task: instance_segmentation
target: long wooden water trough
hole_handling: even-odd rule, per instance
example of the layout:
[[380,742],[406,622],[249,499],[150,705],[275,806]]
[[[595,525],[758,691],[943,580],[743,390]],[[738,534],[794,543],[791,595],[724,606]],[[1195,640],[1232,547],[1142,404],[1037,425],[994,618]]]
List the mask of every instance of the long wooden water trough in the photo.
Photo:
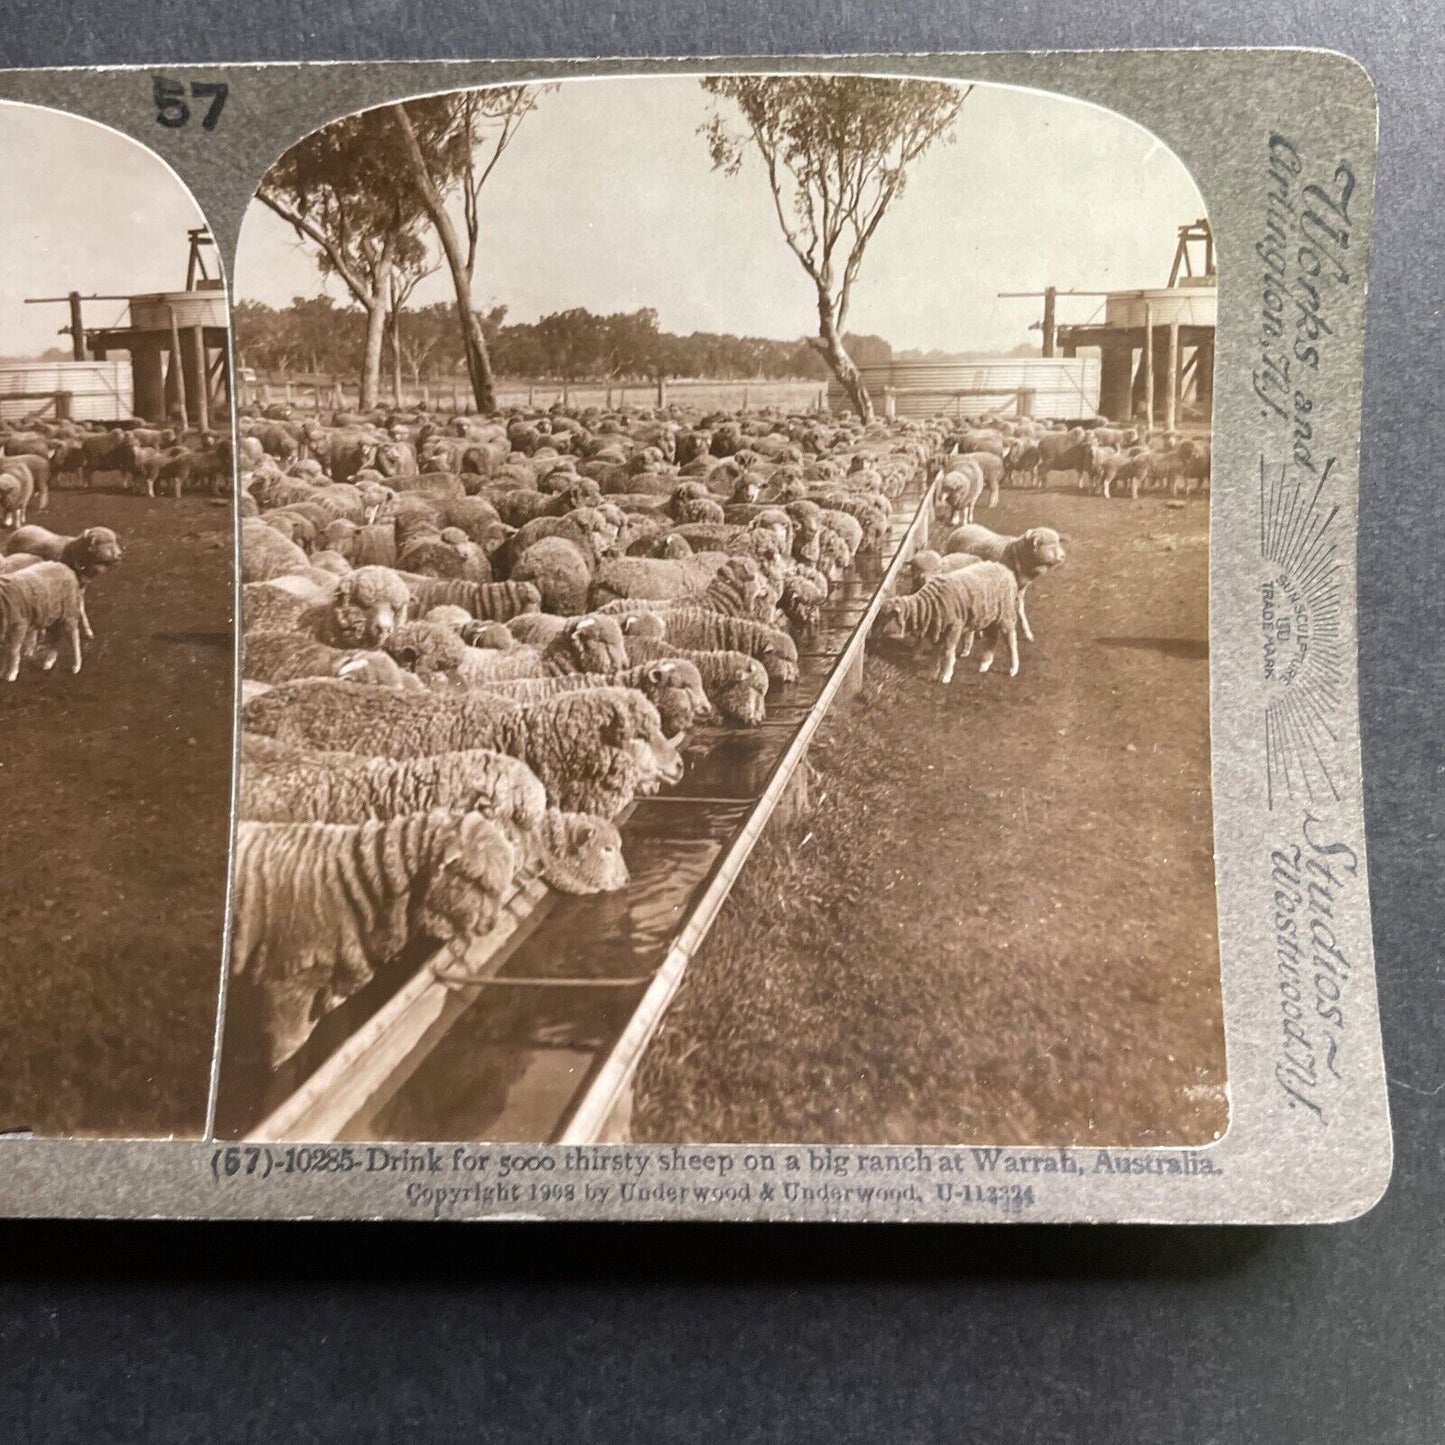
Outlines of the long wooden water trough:
[[555,893],[534,876],[521,880],[497,927],[467,961],[465,977],[445,976],[443,959],[418,958],[413,972],[399,965],[326,1018],[303,1050],[277,1074],[256,1118],[222,1120],[222,1132],[260,1140],[471,1140],[573,1143],[626,1139],[635,1070],[687,968],[771,817],[799,803],[807,782],[802,760],[831,705],[858,690],[868,633],[882,597],[913,550],[925,544],[939,466],[926,462],[895,507],[893,526],[878,555],[859,558],[830,598],[818,628],[798,640],[800,677],[769,694],[767,722],[755,729],[699,728],[688,738],[684,779],[667,793],[638,801],[618,820],[631,877],[625,889],[581,898]]

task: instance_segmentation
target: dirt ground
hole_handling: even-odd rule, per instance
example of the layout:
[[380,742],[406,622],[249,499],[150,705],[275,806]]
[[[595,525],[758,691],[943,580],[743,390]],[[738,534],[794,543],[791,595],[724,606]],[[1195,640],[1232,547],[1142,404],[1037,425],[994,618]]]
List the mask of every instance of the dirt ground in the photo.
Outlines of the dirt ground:
[[114,528],[126,549],[123,562],[87,593],[95,633],[79,676],[25,669],[15,684],[0,683],[0,1065],[0,1128],[62,1133],[158,1135],[199,1132],[204,1115],[220,963],[227,860],[232,701],[230,503],[56,491],[48,510],[29,519],[66,534],[97,524]]
[[1053,525],[1069,538],[1069,562],[1028,593],[1036,643],[1023,645],[1021,676],[979,675],[965,659],[951,687],[934,685],[901,647],[871,647],[862,692],[827,722],[812,750],[814,811],[797,824],[768,831],[689,972],[639,1072],[633,1127],[645,1140],[1157,1145],[1208,1142],[1227,1127],[1209,780],[1207,628],[1207,502],[1119,501],[1054,492],[1009,492],[978,520],[1011,534],[1031,524]]

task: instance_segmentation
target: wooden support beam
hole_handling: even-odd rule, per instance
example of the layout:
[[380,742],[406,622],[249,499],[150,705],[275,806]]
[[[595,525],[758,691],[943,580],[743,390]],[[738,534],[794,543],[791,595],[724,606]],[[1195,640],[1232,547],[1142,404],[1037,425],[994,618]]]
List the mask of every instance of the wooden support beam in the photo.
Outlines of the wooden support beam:
[[193,326],[189,331],[195,374],[198,382],[194,399],[197,424],[202,432],[210,431],[208,385],[208,372],[203,331],[200,326]]
[[1145,405],[1146,425],[1152,428],[1155,416],[1154,336],[1152,305],[1145,304],[1145,333],[1144,356],[1145,382]]
[[1044,291],[1044,303],[1042,333],[1042,357],[1051,359],[1055,354],[1056,332],[1056,308],[1057,288],[1050,286]]
[[170,355],[168,378],[174,378],[176,398],[180,409],[182,427],[188,429],[190,425],[190,413],[188,403],[184,363],[178,327],[174,311],[168,308],[170,343]]
[[71,291],[68,296],[73,360],[82,362],[85,358],[85,334],[82,316],[81,297],[79,292]]
[[1166,430],[1171,433],[1176,430],[1180,389],[1180,368],[1179,325],[1177,321],[1171,321],[1168,328],[1168,388],[1166,396]]

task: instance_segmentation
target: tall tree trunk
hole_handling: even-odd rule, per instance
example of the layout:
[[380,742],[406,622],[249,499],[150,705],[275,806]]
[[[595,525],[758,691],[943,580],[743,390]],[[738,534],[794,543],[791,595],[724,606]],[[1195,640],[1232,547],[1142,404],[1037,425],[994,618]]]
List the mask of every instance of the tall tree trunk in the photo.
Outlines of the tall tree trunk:
[[393,305],[390,318],[390,332],[393,394],[396,407],[400,409],[403,403],[403,385],[402,358],[400,338],[400,308]]
[[454,286],[457,316],[475,405],[480,414],[495,412],[495,384],[488,349],[479,319],[473,307],[471,292],[472,280],[455,226],[445,207],[445,201],[428,170],[408,114],[403,103],[392,107],[402,134],[420,197],[441,242]]
[[364,412],[375,408],[378,401],[386,310],[384,305],[377,299],[367,311],[367,326],[358,402],[358,410]]
[[837,331],[833,301],[821,284],[818,288],[818,305],[820,349],[827,363],[865,424],[874,420],[874,411],[868,391],[860,372],[849,356]]

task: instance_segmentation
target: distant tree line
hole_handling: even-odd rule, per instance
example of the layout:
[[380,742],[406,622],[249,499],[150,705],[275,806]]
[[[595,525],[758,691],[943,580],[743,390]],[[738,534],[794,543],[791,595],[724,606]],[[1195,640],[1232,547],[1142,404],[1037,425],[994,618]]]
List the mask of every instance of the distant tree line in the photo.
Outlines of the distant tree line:
[[[579,307],[546,315],[531,323],[509,323],[504,305],[475,314],[495,375],[518,379],[619,382],[678,377],[729,380],[826,380],[830,369],[816,347],[803,338],[788,340],[703,332],[680,334],[661,331],[655,309],[600,315]],[[358,305],[338,305],[326,295],[296,299],[281,310],[255,301],[239,301],[235,308],[236,340],[243,365],[274,376],[291,373],[356,374],[362,369],[369,342],[369,315]],[[468,380],[467,358],[453,305],[439,303],[407,310],[393,309],[386,326],[387,350],[392,358],[393,384]],[[849,353],[861,367],[888,363],[894,352],[883,337],[850,334],[844,338]]]
[[[405,364],[420,378],[428,364],[465,375],[478,410],[492,411],[497,371],[571,378],[680,375],[837,378],[865,420],[873,409],[860,369],[880,354],[855,350],[845,324],[864,254],[913,167],[936,143],[948,144],[970,88],[941,83],[848,76],[723,76],[701,81],[713,111],[700,130],[713,168],[734,177],[751,161],[764,169],[784,239],[811,283],[820,326],[808,356],[792,343],[726,336],[678,337],[660,333],[652,311],[600,317],[579,308],[548,316],[529,326],[507,326],[504,312],[480,313],[474,306],[486,186],[522,125],[554,86],[498,86],[396,103],[337,120],[299,140],[267,173],[256,196],[310,250],[322,277],[343,286],[351,304],[341,311],[319,298],[297,302],[272,331],[253,313],[252,365],[271,347],[277,360],[338,346],[359,378],[360,405],[371,406],[380,393],[388,333],[393,386],[399,389]],[[406,314],[411,295],[423,279],[439,270],[449,275],[455,304]],[[288,342],[292,322],[334,322],[338,336],[317,335],[308,324]],[[450,316],[451,341],[438,333],[442,316]]]

